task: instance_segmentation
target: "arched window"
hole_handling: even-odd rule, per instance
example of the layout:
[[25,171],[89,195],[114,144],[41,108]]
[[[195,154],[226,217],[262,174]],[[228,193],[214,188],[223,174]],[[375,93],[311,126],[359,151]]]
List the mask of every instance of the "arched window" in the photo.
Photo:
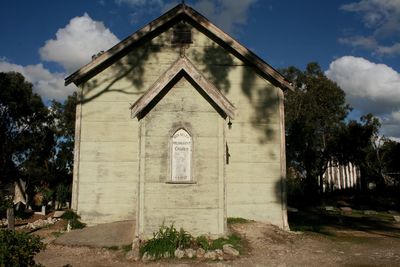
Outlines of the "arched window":
[[171,182],[190,182],[192,179],[192,170],[191,172],[192,164],[192,138],[188,132],[184,129],[180,129],[172,136],[171,155]]

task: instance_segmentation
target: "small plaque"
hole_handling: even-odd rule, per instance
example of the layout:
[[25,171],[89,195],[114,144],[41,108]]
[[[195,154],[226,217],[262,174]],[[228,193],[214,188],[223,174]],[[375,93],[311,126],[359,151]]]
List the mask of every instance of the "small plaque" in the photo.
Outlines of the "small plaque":
[[191,181],[191,169],[192,147],[192,139],[188,132],[183,129],[180,129],[173,135],[172,140],[172,182],[186,182]]

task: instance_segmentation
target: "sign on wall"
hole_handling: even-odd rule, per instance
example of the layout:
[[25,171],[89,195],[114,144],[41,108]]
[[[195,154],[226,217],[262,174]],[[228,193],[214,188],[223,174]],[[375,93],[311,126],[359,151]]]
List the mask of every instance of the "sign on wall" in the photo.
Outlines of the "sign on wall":
[[179,129],[172,137],[172,148],[171,146],[172,151],[171,155],[172,165],[172,176],[171,180],[174,182],[184,182],[191,181],[191,171],[192,149],[192,139],[189,133],[183,129]]

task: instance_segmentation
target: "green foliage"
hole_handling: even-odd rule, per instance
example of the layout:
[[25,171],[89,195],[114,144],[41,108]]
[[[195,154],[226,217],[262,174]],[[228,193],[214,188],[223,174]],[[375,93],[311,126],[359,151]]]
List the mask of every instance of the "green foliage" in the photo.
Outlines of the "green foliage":
[[9,197],[2,197],[0,194],[0,214],[4,212],[9,208],[13,207],[13,203],[11,198]]
[[5,184],[14,182],[21,178],[35,180],[40,180],[47,176],[46,159],[49,157],[52,145],[53,135],[49,129],[48,110],[44,105],[39,95],[33,93],[32,84],[26,81],[21,74],[13,72],[6,73],[0,72],[0,182]]
[[66,220],[70,220],[79,219],[80,217],[80,216],[76,214],[73,210],[66,210],[64,214],[60,217]]
[[173,257],[175,250],[179,248],[182,249],[188,248],[192,243],[193,237],[188,233],[181,228],[179,231],[172,225],[168,227],[169,226],[162,225],[158,231],[158,232],[153,233],[153,238],[149,240],[142,245],[140,249],[140,254],[142,255],[146,252],[151,256],[157,259],[164,257]]
[[42,250],[45,249],[45,245],[43,244],[38,236],[26,234],[8,230],[0,230],[0,266],[5,267],[34,266],[38,266],[34,260],[34,256]]
[[239,235],[232,234],[225,238],[219,238],[212,241],[210,247],[211,250],[220,249],[222,249],[224,244],[231,244],[236,250],[241,251],[243,247],[242,246],[242,241]]
[[55,194],[55,198],[59,203],[59,207],[56,208],[60,208],[64,206],[68,200],[70,195],[70,187],[63,184],[59,184],[56,188]]
[[79,221],[80,217],[80,216],[75,213],[75,212],[71,210],[68,210],[60,217],[66,220],[68,220],[69,226],[70,224],[71,229],[81,229],[85,227],[86,225],[86,224]]
[[244,218],[236,217],[229,217],[227,218],[227,222],[228,224],[241,223],[247,223],[250,221]]
[[322,182],[320,188],[318,188],[318,179],[322,179],[322,176],[331,157],[331,153],[330,148],[335,148],[331,144],[342,125],[350,109],[345,100],[345,93],[337,84],[327,78],[317,63],[309,63],[306,70],[302,71],[294,67],[290,67],[282,71],[285,76],[294,84],[296,88],[295,92],[287,92],[285,96],[285,113],[286,131],[288,167],[293,169],[296,176],[303,178],[306,184],[306,195],[310,197],[316,196],[322,188]]
[[201,235],[196,238],[196,243],[198,246],[206,251],[210,249],[210,242],[209,238],[205,237],[207,236]]

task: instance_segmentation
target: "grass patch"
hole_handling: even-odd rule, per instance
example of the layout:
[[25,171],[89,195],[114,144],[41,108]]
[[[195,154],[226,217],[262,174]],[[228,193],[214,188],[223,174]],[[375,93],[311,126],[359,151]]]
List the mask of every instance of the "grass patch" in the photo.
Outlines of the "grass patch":
[[115,251],[119,250],[119,247],[117,246],[108,246],[110,247],[105,247],[109,250]]
[[174,257],[175,250],[179,248],[180,249],[184,249],[190,247],[193,241],[193,237],[187,232],[181,228],[179,231],[172,225],[168,227],[169,226],[162,225],[158,232],[153,233],[153,238],[149,240],[143,244],[140,249],[140,254],[142,255],[147,252],[151,256],[155,259]]
[[231,234],[226,238],[219,238],[212,241],[210,245],[210,249],[213,250],[218,249],[222,249],[224,244],[231,244],[233,247],[234,248],[240,252],[244,251],[243,250],[242,240],[241,237],[235,234]]
[[[178,249],[184,250],[190,248],[195,250],[201,248],[206,251],[210,251],[218,249],[223,249],[224,244],[230,244],[234,248],[239,251],[242,255],[246,248],[245,244],[246,240],[242,240],[240,236],[236,234],[232,234],[226,237],[223,237],[213,240],[208,236],[202,235],[195,238],[187,232],[181,228],[178,232],[173,225],[169,226],[162,225],[158,231],[158,232],[153,233],[153,238],[144,242],[140,247],[140,254],[142,257],[145,253],[155,260],[163,258],[170,258],[174,257],[175,251]],[[126,246],[127,251],[131,251],[131,244]]]
[[237,217],[229,217],[227,218],[227,222],[228,224],[243,223],[248,223],[251,221],[243,218]]

